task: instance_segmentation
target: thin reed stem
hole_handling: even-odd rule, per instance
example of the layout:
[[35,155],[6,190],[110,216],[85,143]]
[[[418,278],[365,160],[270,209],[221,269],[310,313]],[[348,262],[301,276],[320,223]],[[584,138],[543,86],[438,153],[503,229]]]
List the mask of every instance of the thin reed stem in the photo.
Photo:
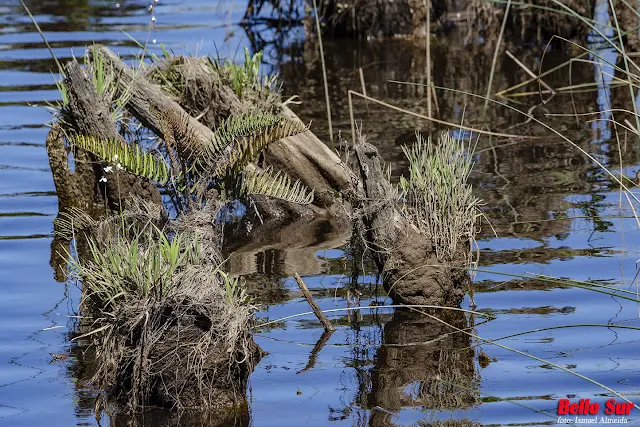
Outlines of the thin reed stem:
[[315,18],[316,28],[318,38],[321,61],[324,88],[326,105],[327,109],[327,115],[331,145],[331,148],[334,149],[334,140],[332,122],[330,101],[328,85],[326,68],[323,45],[320,23],[319,22],[318,10],[317,7],[316,0],[313,0],[313,5]]
[[[348,99],[350,111],[350,115],[352,124],[352,136],[355,142],[355,127],[353,118],[352,95],[355,95],[391,109],[436,123],[446,126],[470,131],[479,134],[487,135],[505,138],[534,139],[536,137],[521,135],[509,134],[487,131],[470,127],[457,123],[449,122],[420,114],[409,110],[404,109],[377,99],[370,97],[355,91],[349,90],[348,93]],[[396,81],[390,80],[390,82],[401,83]]]
[[507,21],[511,6],[511,0],[508,0],[504,14],[503,20],[499,35],[497,40],[491,67],[489,79],[485,101],[483,108],[483,123],[486,119],[486,115],[488,107],[489,99],[491,95],[491,91],[494,77],[496,65],[500,47],[506,26]]
[[502,344],[498,343],[493,340],[483,338],[476,334],[464,330],[419,309],[412,308],[412,310],[422,314],[457,331],[462,333],[482,342],[494,345],[501,348],[540,362],[544,363],[555,368],[576,376],[604,389],[627,402],[632,404],[635,408],[640,410],[640,407],[624,396],[609,387],[586,376],[565,367],[552,362]]
[[64,77],[64,70],[59,62],[46,38],[43,33],[37,22],[26,5],[23,0],[20,0],[21,5],[25,10],[39,33],[57,66],[61,77]]
[[426,13],[426,78],[428,86],[427,91],[427,115],[432,118],[432,104],[431,81],[431,56],[430,35],[431,31],[430,26],[430,20],[431,0],[424,0],[424,6]]

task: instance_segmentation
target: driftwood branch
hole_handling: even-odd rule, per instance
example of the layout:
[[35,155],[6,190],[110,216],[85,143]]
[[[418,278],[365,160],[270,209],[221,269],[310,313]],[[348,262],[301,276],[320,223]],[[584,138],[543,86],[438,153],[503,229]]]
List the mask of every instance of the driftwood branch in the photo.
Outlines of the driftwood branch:
[[[325,207],[333,205],[338,199],[335,195],[349,193],[353,185],[353,175],[351,171],[339,157],[310,130],[301,134],[285,138],[269,147],[266,151],[265,161],[279,169],[284,171],[290,176],[301,180],[306,186],[315,190],[316,204]],[[286,105],[283,109],[283,115],[293,119],[300,120]]]
[[[298,179],[304,184],[315,191],[315,205],[325,208],[330,207],[340,200],[339,194],[348,192],[353,184],[353,174],[340,158],[311,132],[307,131],[284,139],[271,145],[265,152],[265,163],[285,172],[294,179]],[[92,55],[100,55],[108,66],[113,68],[118,74],[122,86],[133,93],[126,108],[143,124],[160,137],[164,138],[162,125],[156,111],[188,120],[188,126],[200,138],[206,140],[212,137],[212,128],[216,126],[222,117],[218,114],[206,114],[202,116],[203,123],[190,116],[185,109],[194,110],[202,109],[203,105],[189,105],[184,108],[162,91],[160,87],[146,79],[145,74],[129,67],[105,46],[95,45],[89,49]],[[220,113],[239,114],[242,103],[234,92],[225,86],[223,90],[217,90],[209,110]],[[191,81],[195,83],[210,81],[204,74],[208,72],[196,63],[188,70]],[[300,120],[291,110],[283,106],[283,115],[291,119]],[[212,88],[203,88],[203,91],[210,91]]]
[[298,274],[299,273],[294,273],[295,279],[305,298],[311,307],[313,311],[316,316],[320,321],[324,327],[325,331],[334,331],[335,329],[329,320],[314,300],[309,290],[306,285]]
[[[126,107],[140,122],[161,138],[165,138],[164,131],[166,127],[161,123],[162,117],[172,117],[187,121],[187,126],[197,138],[204,141],[212,139],[214,134],[210,128],[187,113],[183,107],[165,94],[159,86],[147,80],[144,74],[129,67],[105,46],[95,45],[88,49],[92,56],[100,55],[107,66],[112,68],[118,75],[122,89],[130,91],[132,95]],[[271,157],[282,159],[275,167],[288,166],[284,169],[293,179],[299,179],[310,188],[315,190],[317,195],[315,204],[322,208],[330,206],[337,200],[336,193],[351,183],[351,175],[346,167],[340,168],[341,160],[310,132],[283,139],[274,145],[281,147],[293,146],[294,148],[282,151],[280,155]],[[262,214],[270,218],[285,218],[299,216],[322,215],[327,213],[314,207],[294,205],[283,201],[272,201],[266,204],[258,201]],[[255,170],[257,166],[249,164],[247,170]],[[298,154],[301,148],[306,146],[304,155]],[[287,109],[289,117],[298,118]],[[302,162],[297,159],[314,159]],[[295,162],[295,167],[290,165]]]

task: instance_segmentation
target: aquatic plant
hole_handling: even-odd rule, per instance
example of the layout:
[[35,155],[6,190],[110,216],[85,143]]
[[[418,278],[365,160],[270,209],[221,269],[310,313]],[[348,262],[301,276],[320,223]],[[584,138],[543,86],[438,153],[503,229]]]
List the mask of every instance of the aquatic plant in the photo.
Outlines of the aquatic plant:
[[100,139],[93,136],[76,134],[69,137],[70,144],[90,152],[107,164],[114,163],[119,170],[121,168],[127,171],[134,174],[157,182],[163,185],[170,179],[170,170],[167,164],[160,158],[149,152],[143,151],[139,144],[130,144],[123,140],[114,140]]
[[[315,192],[280,170],[255,165],[262,152],[274,142],[308,131],[308,127],[296,118],[262,110],[235,111],[208,129],[142,76],[143,68],[132,70],[105,48],[91,47],[83,68],[72,60],[62,87],[69,90],[68,102],[62,107],[71,120],[59,124],[66,129],[65,139],[73,149],[91,156],[96,176],[93,188],[110,190],[120,206],[96,219],[78,207],[64,210],[55,221],[58,238],[75,240],[78,254],[69,255],[71,274],[82,286],[80,337],[95,347],[99,369],[93,379],[96,385],[107,392],[98,400],[97,409],[114,399],[133,411],[149,405],[169,407],[229,407],[240,404],[246,392],[246,380],[261,352],[251,337],[250,323],[254,308],[241,280],[226,273],[221,253],[222,238],[220,210],[226,203],[256,195],[298,204],[311,204]],[[131,176],[156,189],[159,184],[174,203],[177,218],[170,222],[164,206],[137,197],[149,195],[141,185],[131,186],[132,191],[121,193],[119,186]],[[125,109],[158,135],[158,143],[152,148],[136,129],[139,124],[123,114],[119,133],[112,129],[118,120],[113,114],[104,127],[93,125],[117,108]],[[246,71],[249,77],[258,72],[259,56]],[[142,93],[154,91],[155,102],[145,102]],[[145,109],[141,119],[139,108],[140,97]],[[145,90],[137,86],[144,79]]]
[[410,146],[402,146],[403,151],[409,162],[409,176],[400,178],[399,186],[402,191],[402,197],[406,199],[405,211],[418,230],[425,233],[426,237],[433,242],[439,260],[445,262],[454,258],[458,245],[462,242],[469,242],[469,250],[478,230],[480,199],[475,196],[468,180],[473,166],[472,157],[473,148],[467,153],[464,142],[461,138],[453,138],[449,132],[442,132],[437,143],[433,143],[430,137],[425,140],[421,135],[417,134],[417,141]]

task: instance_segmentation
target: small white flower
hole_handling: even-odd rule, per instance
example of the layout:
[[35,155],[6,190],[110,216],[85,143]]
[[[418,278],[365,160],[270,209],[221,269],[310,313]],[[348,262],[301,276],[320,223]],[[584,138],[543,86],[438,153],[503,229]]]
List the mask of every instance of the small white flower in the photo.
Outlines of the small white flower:
[[151,21],[153,22],[157,21],[156,20],[155,16],[152,16]]
[[104,172],[108,173],[112,172],[113,168],[110,166],[105,167],[103,168]]
[[153,10],[153,5],[150,5],[148,8],[148,12],[152,12]]
[[152,42],[154,44],[156,44],[156,39],[153,39]]
[[118,170],[122,170],[124,169],[120,163],[117,163],[116,167]]
[[107,178],[103,176],[99,181],[100,182],[105,182],[105,183],[107,182]]
[[154,0],[154,4],[157,4],[159,0]]
[[116,3],[115,6],[116,8],[120,8],[120,3]]
[[118,160],[118,155],[116,154],[114,155],[112,160],[115,162]]

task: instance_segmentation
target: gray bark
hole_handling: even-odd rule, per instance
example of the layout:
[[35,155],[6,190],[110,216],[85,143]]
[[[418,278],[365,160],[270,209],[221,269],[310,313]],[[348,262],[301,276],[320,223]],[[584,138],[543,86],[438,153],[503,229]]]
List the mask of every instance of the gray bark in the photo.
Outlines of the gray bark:
[[[72,118],[72,126],[74,131],[80,134],[93,136],[100,139],[123,140],[122,136],[116,131],[115,124],[110,114],[110,106],[100,97],[86,72],[82,69],[77,61],[73,60],[67,64],[65,74],[65,84],[67,88],[69,103],[67,108]],[[116,179],[107,180],[106,187],[107,202],[112,209],[118,209],[128,195],[135,194],[146,199],[159,203],[162,201],[157,187],[146,179],[124,172],[119,172]],[[95,176],[98,180],[102,174],[101,165],[96,161],[93,167]],[[95,161],[95,156],[90,156],[91,160]],[[103,190],[98,194],[104,194]]]

